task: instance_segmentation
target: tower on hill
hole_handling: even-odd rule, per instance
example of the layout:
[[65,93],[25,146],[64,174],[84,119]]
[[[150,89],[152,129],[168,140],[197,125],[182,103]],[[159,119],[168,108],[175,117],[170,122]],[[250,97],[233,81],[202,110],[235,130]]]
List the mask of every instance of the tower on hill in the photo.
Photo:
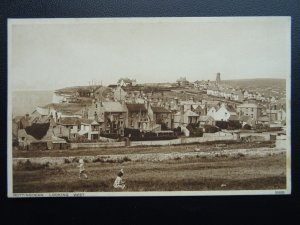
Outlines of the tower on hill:
[[217,73],[216,76],[216,83],[220,83],[221,81],[221,76],[220,78],[221,74],[219,73]]

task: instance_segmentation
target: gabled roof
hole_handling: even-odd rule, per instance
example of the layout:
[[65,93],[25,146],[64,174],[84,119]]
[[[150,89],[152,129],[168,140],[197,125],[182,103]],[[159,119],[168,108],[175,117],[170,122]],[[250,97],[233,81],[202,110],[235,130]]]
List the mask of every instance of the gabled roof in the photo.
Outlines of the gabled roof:
[[254,103],[245,103],[240,105],[236,106],[239,108],[262,108],[260,106]]
[[126,110],[122,105],[121,103],[117,102],[102,102],[103,107],[105,112],[126,112]]
[[92,119],[81,119],[81,123],[93,125],[99,125],[99,123]]
[[51,138],[53,144],[54,143],[67,143],[66,140],[65,140],[62,138],[57,137],[53,135]]
[[231,116],[227,119],[232,121],[239,120],[238,116],[236,115],[229,115]]
[[214,107],[217,112],[220,108],[220,106],[216,105],[211,105],[209,106],[208,107],[208,111],[212,109],[212,107],[213,109]]
[[234,112],[235,114],[236,111],[232,106],[228,105],[224,107],[226,108],[228,112]]
[[52,104],[48,104],[42,107],[39,108],[42,108],[47,109],[49,107],[54,109],[59,112],[61,112],[65,114],[72,114],[76,113],[85,107],[83,104],[71,103],[50,103]]
[[171,113],[171,111],[166,109],[167,108],[157,106],[155,107],[153,106],[151,107],[154,113]]
[[198,105],[194,110],[195,112],[199,112],[205,109],[206,106],[204,105]]
[[210,116],[199,116],[199,121],[204,121],[202,122],[210,121],[214,121],[214,118]]
[[190,110],[187,110],[184,114],[184,115],[190,117],[188,116],[198,117],[200,116],[196,113]]
[[58,124],[65,125],[80,125],[80,119],[75,117],[63,117],[59,120]]
[[144,104],[137,104],[131,103],[127,103],[126,105],[129,112],[145,112],[147,111]]

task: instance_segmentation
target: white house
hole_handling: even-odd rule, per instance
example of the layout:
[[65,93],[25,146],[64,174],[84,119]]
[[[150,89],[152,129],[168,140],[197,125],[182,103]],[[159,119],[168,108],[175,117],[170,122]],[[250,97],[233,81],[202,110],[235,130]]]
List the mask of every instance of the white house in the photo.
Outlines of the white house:
[[216,113],[219,108],[218,106],[211,106],[213,107],[209,107],[207,112],[207,116],[212,116],[210,117],[215,118]]
[[97,140],[99,139],[100,131],[100,124],[94,120],[86,119],[82,119],[80,128],[79,135],[83,135],[90,140]]
[[232,116],[236,116],[237,114],[233,107],[223,104],[221,106],[215,114],[213,118],[217,121],[228,121],[229,117]]

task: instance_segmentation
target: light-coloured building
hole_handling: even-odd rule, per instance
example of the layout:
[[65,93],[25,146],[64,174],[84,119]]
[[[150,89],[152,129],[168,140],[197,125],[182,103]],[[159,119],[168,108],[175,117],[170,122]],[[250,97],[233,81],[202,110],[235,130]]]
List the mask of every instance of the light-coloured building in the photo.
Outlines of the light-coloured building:
[[100,124],[94,120],[87,119],[83,119],[81,120],[80,131],[78,133],[79,135],[83,135],[84,136],[89,140],[98,140],[100,135],[101,130],[100,128]]
[[237,108],[237,113],[240,117],[246,115],[246,116],[250,116],[252,119],[257,120],[262,114],[262,107],[255,103],[243,103],[245,104],[238,105]]
[[235,109],[231,106],[227,105],[223,103],[221,106],[214,115],[213,119],[214,118],[217,121],[228,121],[228,119],[232,116],[236,116],[237,114]]

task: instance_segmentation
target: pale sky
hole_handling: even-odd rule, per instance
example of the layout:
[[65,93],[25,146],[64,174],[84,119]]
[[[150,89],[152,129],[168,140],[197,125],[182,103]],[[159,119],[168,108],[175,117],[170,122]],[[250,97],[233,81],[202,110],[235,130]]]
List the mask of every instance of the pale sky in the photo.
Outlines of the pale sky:
[[79,85],[88,85],[90,81],[101,82],[105,85],[116,83],[119,77],[136,78],[138,83],[151,82],[175,82],[177,78],[184,76],[190,81],[201,80],[214,80],[217,72],[220,72],[222,80],[237,79],[264,78],[285,78],[290,75],[290,17],[266,17],[220,18],[154,18],[92,19],[42,19],[9,20],[8,26],[9,30],[8,42],[9,52],[9,79],[13,90],[22,89],[45,89],[52,90],[68,86]]

